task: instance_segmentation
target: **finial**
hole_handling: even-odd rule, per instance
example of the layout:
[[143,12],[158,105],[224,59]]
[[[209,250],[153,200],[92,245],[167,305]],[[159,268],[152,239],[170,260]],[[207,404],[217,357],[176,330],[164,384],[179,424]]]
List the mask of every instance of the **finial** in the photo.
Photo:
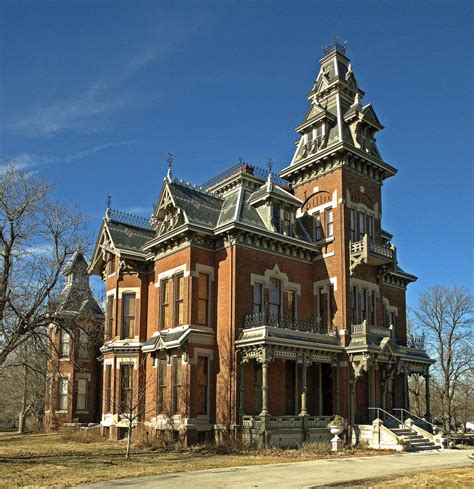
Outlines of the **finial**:
[[335,33],[333,37],[333,41],[330,45],[326,45],[324,42],[322,46],[323,50],[323,55],[325,56],[333,52],[338,52],[344,55],[345,55],[347,48],[347,41],[342,42],[344,43],[339,43],[337,40],[337,34]]
[[172,180],[172,165],[174,158],[173,159],[173,154],[170,152],[168,152],[167,161],[168,165],[168,169],[166,178],[170,183]]
[[112,199],[111,195],[108,195],[106,199],[106,210],[105,217],[108,221],[110,219],[111,209]]
[[239,164],[242,166],[244,166],[245,163],[243,157],[241,156],[239,156]]
[[273,162],[271,157],[268,157],[267,165],[268,169],[267,187],[267,191],[271,191],[273,182],[272,179],[272,174]]

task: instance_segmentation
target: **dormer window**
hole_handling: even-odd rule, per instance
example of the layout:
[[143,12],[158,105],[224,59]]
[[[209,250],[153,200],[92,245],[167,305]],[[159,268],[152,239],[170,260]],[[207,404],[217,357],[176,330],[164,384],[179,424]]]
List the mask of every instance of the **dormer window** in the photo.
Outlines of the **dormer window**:
[[281,209],[279,204],[273,204],[272,207],[272,224],[276,232],[281,232]]
[[289,210],[285,209],[283,212],[283,231],[285,235],[291,236],[292,235],[291,228],[291,215]]

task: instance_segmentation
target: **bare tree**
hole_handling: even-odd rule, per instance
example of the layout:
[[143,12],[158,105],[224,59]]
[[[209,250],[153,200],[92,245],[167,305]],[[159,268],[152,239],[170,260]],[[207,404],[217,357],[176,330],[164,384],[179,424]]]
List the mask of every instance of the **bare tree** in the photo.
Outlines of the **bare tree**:
[[2,386],[0,394],[0,407],[4,420],[13,425],[18,421],[18,433],[24,433],[27,426],[27,420],[32,417],[37,427],[40,422],[44,411],[44,401],[46,377],[45,367],[46,351],[37,345],[25,342],[9,356],[8,360],[0,369],[0,382]]
[[81,213],[76,210],[71,210],[66,204],[53,201],[51,193],[51,187],[47,182],[29,177],[27,174],[17,171],[14,166],[7,166],[0,175],[0,366],[4,365],[8,357],[26,342],[35,341],[45,335],[59,290],[62,270],[66,262],[82,241],[81,237],[84,229],[84,219]]
[[118,414],[119,422],[125,421],[127,432],[126,459],[130,461],[131,455],[131,444],[133,428],[137,426],[139,422],[144,420],[147,414],[156,410],[156,404],[153,399],[147,397],[147,390],[154,380],[152,375],[146,376],[146,356],[143,356],[138,363],[136,363],[137,357],[122,358],[118,374],[119,376],[118,382],[119,390],[110,395],[108,400],[113,412]]
[[434,373],[432,383],[439,398],[440,404],[440,411],[439,416],[442,420],[447,435],[453,425],[456,402],[456,394],[460,392],[461,386],[474,367],[474,359],[472,353],[474,300],[474,296],[466,289],[458,287],[447,288],[440,285],[435,285],[427,290],[420,296],[418,309],[414,312],[419,327],[425,334],[428,341],[428,349],[437,361],[433,368]]

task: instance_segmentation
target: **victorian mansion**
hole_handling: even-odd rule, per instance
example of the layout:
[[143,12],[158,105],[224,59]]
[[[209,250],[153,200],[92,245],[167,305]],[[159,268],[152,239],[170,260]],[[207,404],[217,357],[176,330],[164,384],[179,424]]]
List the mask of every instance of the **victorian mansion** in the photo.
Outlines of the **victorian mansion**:
[[120,437],[127,425],[122,413],[132,409],[126,400],[135,399],[138,409],[137,421],[151,431],[170,430],[184,435],[189,443],[237,433],[247,439],[285,446],[327,438],[326,421],[337,413],[354,426],[374,420],[371,408],[409,408],[407,380],[410,373],[428,377],[431,361],[417,338],[407,337],[405,288],[417,278],[400,267],[391,234],[382,228],[382,184],[397,172],[380,154],[374,137],[383,127],[371,104],[363,102],[364,93],[358,84],[344,46],[334,43],[325,50],[317,77],[308,95],[309,109],[297,127],[296,149],[292,160],[277,174],[242,162],[199,186],[173,178],[171,164],[150,220],[107,208],[88,271],[104,279],[106,291],[104,338],[98,357],[102,380],[89,389],[101,389],[100,424],[105,435]]

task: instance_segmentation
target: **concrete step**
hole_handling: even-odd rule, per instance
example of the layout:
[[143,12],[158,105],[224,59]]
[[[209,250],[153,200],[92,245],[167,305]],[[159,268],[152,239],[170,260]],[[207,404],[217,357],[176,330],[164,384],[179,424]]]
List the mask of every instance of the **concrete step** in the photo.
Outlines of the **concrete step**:
[[427,451],[432,450],[436,450],[438,447],[430,440],[405,428],[394,428],[390,430],[397,436],[400,437],[402,436],[408,440],[412,439],[411,440],[411,444],[410,451],[415,452]]

